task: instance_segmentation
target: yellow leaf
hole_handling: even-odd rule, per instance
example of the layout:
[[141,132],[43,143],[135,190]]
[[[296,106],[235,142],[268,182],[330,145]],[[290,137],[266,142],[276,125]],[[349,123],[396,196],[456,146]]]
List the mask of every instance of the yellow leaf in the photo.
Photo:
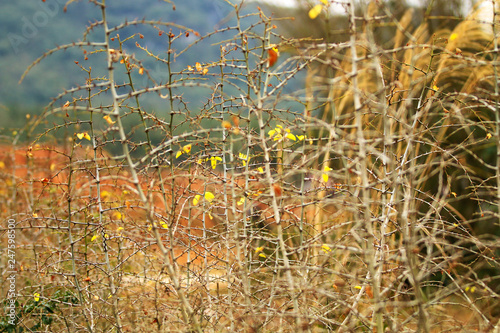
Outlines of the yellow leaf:
[[322,174],[322,178],[325,183],[328,182],[329,177],[328,174],[324,173]]
[[323,244],[322,246],[322,250],[326,253],[328,253],[332,251],[330,247],[326,244]]
[[287,133],[286,137],[289,139],[290,139],[294,141],[295,141],[297,140],[294,134],[290,133]]
[[326,7],[328,5],[328,1],[326,0],[320,0]]
[[182,154],[183,153],[180,149],[176,154],[176,158],[179,158]]
[[91,241],[93,241],[98,238],[98,234],[95,234],[91,239]]
[[168,229],[168,224],[166,222],[162,221],[160,221],[160,224],[162,228],[167,229]]
[[245,197],[241,197],[239,201],[237,203],[238,206],[240,206],[244,204],[245,202]]
[[309,15],[310,19],[314,19],[318,17],[318,16],[321,12],[323,8],[323,5],[319,4],[317,5],[316,5],[309,11]]
[[35,303],[36,302],[38,302],[40,298],[40,294],[39,293],[35,293],[34,296]]
[[263,253],[259,253],[259,257],[266,258],[267,258],[265,254]]
[[259,173],[264,173],[264,169],[262,167],[258,167],[257,169]]
[[240,152],[239,155],[239,157],[242,161],[243,166],[246,166],[247,163],[246,163],[248,159],[248,156]]
[[185,153],[190,153],[192,146],[193,145],[189,144],[187,145],[186,145],[182,148]]
[[84,138],[90,141],[90,137],[88,133],[86,132],[82,133],[78,133],[77,135],[78,139],[83,140],[81,139],[85,139]]
[[262,245],[261,247],[257,247],[255,250],[255,253],[258,253],[264,250],[264,248]]
[[322,174],[322,178],[325,183],[328,182],[329,177],[327,173],[328,172],[332,170],[331,168],[326,165],[324,167],[324,172],[326,172]]
[[203,69],[200,63],[198,62],[196,62],[195,67],[198,72],[201,72]]
[[303,141],[305,137],[304,135],[298,135],[297,138],[299,141]]
[[486,137],[487,139],[491,139],[492,135],[491,133],[487,133]]
[[212,169],[215,169],[217,165],[217,161],[222,161],[222,158],[217,156],[215,157],[213,156],[210,158],[211,162]]
[[360,286],[356,286],[353,288],[360,290],[363,288]]
[[115,123],[115,121],[113,121],[109,115],[106,115],[103,117],[109,125],[111,125]]
[[205,199],[209,202],[212,202],[215,197],[213,193],[207,191],[207,193],[206,191],[204,195]]
[[206,75],[208,72],[208,68],[203,68],[202,73],[202,75]]
[[452,33],[450,36],[449,40],[451,41],[455,40],[458,36],[458,34],[456,33]]
[[195,195],[195,197],[193,199],[193,204],[194,206],[198,205],[199,201],[201,197],[200,195]]

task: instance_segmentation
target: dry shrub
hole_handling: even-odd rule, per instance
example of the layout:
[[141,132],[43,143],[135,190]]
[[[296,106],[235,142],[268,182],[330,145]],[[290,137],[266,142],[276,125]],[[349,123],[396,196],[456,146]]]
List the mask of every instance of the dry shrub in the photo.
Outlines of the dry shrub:
[[[65,92],[47,106],[47,112],[25,128],[39,128],[51,122],[29,147],[2,146],[2,196],[8,201],[1,214],[16,221],[17,239],[19,325],[29,329],[81,331],[297,332],[304,331],[488,331],[497,325],[498,275],[497,244],[492,236],[498,229],[500,165],[497,161],[498,109],[496,21],[484,22],[481,7],[452,29],[433,29],[429,21],[413,27],[414,9],[396,18],[384,2],[373,2],[361,15],[349,6],[345,41],[289,39],[276,32],[280,21],[259,8],[247,16],[241,6],[235,6],[235,25],[204,37],[178,24],[147,21],[127,21],[111,30],[104,44],[90,41],[88,31],[108,26],[104,16],[84,33],[84,41],[56,48],[39,59],[71,46],[84,47],[86,58],[105,53],[105,78],[86,79],[86,84]],[[220,59],[199,61],[183,69],[174,61],[220,33]],[[165,59],[141,44],[153,36],[122,32],[141,24],[168,43]],[[74,130],[74,135],[51,145],[42,145],[43,139],[62,127]],[[146,60],[151,58],[166,68],[168,80],[157,83]],[[168,103],[169,115],[161,115],[142,104],[146,97]],[[201,105],[190,105],[184,96],[196,90],[208,96]],[[390,45],[378,43],[377,30],[389,27],[393,37]],[[302,73],[307,71],[304,90],[286,90]],[[184,50],[183,39],[192,34],[198,39]],[[283,51],[278,61],[270,60],[276,46]],[[118,69],[125,69],[123,84],[117,85]],[[318,20],[329,22],[328,11],[322,9]],[[89,98],[72,98],[77,93]]]

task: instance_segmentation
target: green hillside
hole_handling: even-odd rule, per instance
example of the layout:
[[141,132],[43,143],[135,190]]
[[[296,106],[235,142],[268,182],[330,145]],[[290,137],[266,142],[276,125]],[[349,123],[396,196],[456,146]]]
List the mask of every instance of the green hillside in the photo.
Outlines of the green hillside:
[[[64,90],[85,82],[86,74],[73,62],[77,61],[84,66],[100,67],[94,56],[85,62],[82,50],[75,48],[59,51],[42,61],[29,72],[22,84],[17,84],[22,74],[31,63],[50,49],[83,39],[83,33],[88,25],[99,17],[98,9],[83,3],[71,3],[65,12],[63,8],[65,1],[48,0],[48,1],[11,2],[4,4],[0,13],[0,28],[7,33],[0,40],[0,68],[2,73],[0,83],[0,106],[10,128],[22,123],[25,113],[37,113],[55,97]],[[204,1],[188,0],[172,4],[162,1],[147,1],[122,1],[109,4],[108,9],[111,25],[119,24],[125,20],[144,19],[162,21],[184,26],[197,32],[202,36],[219,28],[218,24],[229,25],[235,23],[230,14],[234,8],[221,1]],[[225,34],[218,34],[217,38],[210,38],[197,45],[177,59],[175,64],[178,70],[194,64],[198,61],[207,62],[217,59],[220,53],[218,45],[213,45],[223,38]],[[165,57],[166,39],[150,26],[134,27],[134,33],[139,32],[148,36],[146,47],[154,53]],[[146,61],[145,65],[153,79],[160,82],[166,78],[163,67],[153,61]],[[180,51],[197,39],[196,35],[192,34],[176,41],[176,50]],[[133,54],[138,51],[131,42],[129,51]],[[88,41],[100,42],[99,37],[94,39],[91,32]],[[182,29],[172,27],[172,32],[177,35]],[[125,35],[128,31],[124,29],[121,33]],[[247,6],[255,9],[255,4]],[[142,83],[148,84],[145,77]]]

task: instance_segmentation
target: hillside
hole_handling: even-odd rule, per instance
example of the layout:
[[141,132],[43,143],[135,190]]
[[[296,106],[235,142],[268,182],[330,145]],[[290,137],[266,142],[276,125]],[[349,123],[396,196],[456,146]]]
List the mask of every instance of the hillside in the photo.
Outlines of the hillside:
[[[97,8],[80,2],[70,4],[65,13],[63,9],[65,1],[50,1],[11,2],[4,4],[0,13],[0,30],[9,32],[0,39],[0,67],[2,74],[0,84],[0,106],[10,125],[19,124],[19,115],[26,113],[37,113],[55,96],[66,89],[85,82],[85,74],[73,61],[84,62],[84,56],[81,50],[74,48],[58,52],[43,60],[34,68],[19,86],[18,82],[22,74],[29,65],[45,52],[59,45],[63,45],[83,39],[82,34],[90,23],[100,17]],[[206,1],[186,0],[175,4],[175,11],[172,4],[161,1],[143,0],[139,1],[120,1],[118,6],[112,3],[107,7],[111,25],[121,23],[124,19],[131,20],[144,18],[177,24],[194,30],[202,36],[217,29],[219,23],[226,25],[234,24],[234,18],[230,14],[233,9],[225,3],[217,1]],[[176,60],[177,69],[182,69],[199,61],[206,62],[216,60],[220,53],[219,47],[213,44],[219,41],[222,35],[205,41]],[[165,38],[149,38],[146,46],[153,52],[162,56],[166,56],[162,51],[165,47]],[[151,62],[154,67],[150,68],[153,78],[162,81],[162,67]],[[192,35],[178,42],[176,46],[180,50],[194,41],[197,37]],[[149,26],[138,29],[143,34],[158,34]],[[99,67],[90,59],[83,63],[87,66]],[[172,31],[177,34],[182,30],[174,27]],[[100,41],[92,38],[92,33],[89,40]],[[255,8],[254,4],[247,6]],[[132,54],[138,51],[134,48]]]

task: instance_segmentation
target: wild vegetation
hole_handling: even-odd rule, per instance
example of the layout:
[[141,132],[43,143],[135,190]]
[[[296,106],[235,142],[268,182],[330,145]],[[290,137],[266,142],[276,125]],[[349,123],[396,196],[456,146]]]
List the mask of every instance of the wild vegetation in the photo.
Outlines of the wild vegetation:
[[[16,253],[2,252],[2,268],[15,261],[15,294],[4,298],[6,309],[14,301],[15,323],[6,315],[0,323],[4,332],[44,331],[95,332],[327,332],[331,331],[424,332],[499,332],[499,284],[500,128],[498,74],[498,3],[484,0],[463,19],[428,15],[418,20],[415,8],[400,9],[379,0],[357,7],[352,0],[346,3],[342,34],[331,30],[331,1],[321,0],[301,9],[308,23],[324,24],[327,34],[291,37],[280,31],[294,18],[269,14],[260,8],[242,13],[243,4],[225,1],[232,10],[236,23],[204,35],[182,23],[144,19],[109,23],[107,9],[115,2],[102,0],[84,4],[101,13],[77,39],[45,53],[28,68],[25,75],[54,53],[76,48],[85,58],[75,62],[84,77],[81,84],[56,96],[41,116],[33,116],[3,144],[0,156],[2,214],[5,249],[14,244]],[[219,59],[206,61],[203,53],[195,52],[196,62],[182,67],[176,60],[194,52],[196,46],[216,35],[225,37],[210,47],[218,49]],[[159,55],[148,48],[148,39],[162,39],[167,49]],[[194,91],[205,96],[201,103],[192,103],[185,97]],[[149,109],[145,100],[163,102],[163,110]],[[306,79],[302,89],[289,89],[301,77]],[[165,73],[159,81],[153,72],[158,66]],[[5,279],[2,286],[7,296],[12,283]],[[27,146],[19,142],[20,136],[30,138]],[[299,15],[294,24],[301,27]]]

